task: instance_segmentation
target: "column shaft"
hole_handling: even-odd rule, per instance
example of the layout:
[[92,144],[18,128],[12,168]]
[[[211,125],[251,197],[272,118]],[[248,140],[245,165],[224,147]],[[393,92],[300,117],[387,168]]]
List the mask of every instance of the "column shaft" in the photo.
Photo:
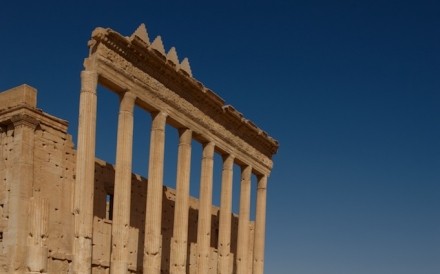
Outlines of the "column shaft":
[[186,274],[187,249],[188,227],[189,203],[190,173],[191,157],[191,151],[192,131],[188,129],[180,129],[179,132],[180,138],[178,152],[177,174],[176,183],[176,194],[174,218],[173,238],[171,242],[171,265],[170,269],[172,274]]
[[76,165],[76,177],[74,207],[74,221],[75,223],[73,249],[73,273],[78,274],[87,274],[91,273],[92,256],[92,235],[93,213],[94,179],[95,157],[96,119],[97,100],[96,91],[98,77],[96,72],[92,71],[82,71],[81,76],[81,86],[79,117],[77,154]]
[[209,265],[211,226],[212,191],[214,150],[215,146],[213,142],[203,144],[203,151],[201,171],[200,189],[200,193],[198,219],[197,248],[198,257],[197,268],[198,266],[197,274],[204,274],[208,273]]
[[254,236],[253,269],[252,273],[257,274],[264,274],[264,260],[265,238],[265,233],[266,211],[267,175],[264,175],[259,178],[257,189],[256,213],[255,228]]
[[132,151],[133,137],[133,110],[136,97],[131,92],[126,92],[121,99],[120,106],[118,126],[117,143],[115,174],[113,214],[112,235],[111,260],[111,265],[110,269],[112,274],[123,274],[128,272],[128,247],[130,220],[131,192]]
[[30,202],[34,181],[34,146],[35,130],[39,122],[27,115],[16,115],[11,118],[14,127],[13,132],[13,149],[9,153],[9,159],[13,164],[6,170],[10,188],[8,193],[9,199],[9,213],[8,228],[5,232],[2,244],[8,249],[9,268],[18,272],[26,270],[26,256],[29,251],[27,240],[30,226],[29,219],[29,212]]
[[219,225],[218,257],[218,274],[230,274],[230,266],[231,260],[230,251],[231,229],[232,200],[232,192],[233,172],[234,156],[228,155],[224,156],[223,163],[222,179],[221,198]]
[[161,231],[162,207],[163,183],[164,156],[165,142],[165,136],[166,114],[162,112],[153,114],[150,143],[150,151],[148,175],[148,182],[146,208],[145,233],[143,268],[143,273],[154,274],[160,273],[161,267],[162,238]]
[[248,265],[248,261],[247,255],[249,250],[248,246],[249,240],[249,224],[250,216],[251,180],[251,174],[252,170],[251,166],[247,166],[242,169],[242,173],[240,193],[240,198],[239,221],[238,228],[237,251],[236,263],[237,267],[237,274],[249,274]]

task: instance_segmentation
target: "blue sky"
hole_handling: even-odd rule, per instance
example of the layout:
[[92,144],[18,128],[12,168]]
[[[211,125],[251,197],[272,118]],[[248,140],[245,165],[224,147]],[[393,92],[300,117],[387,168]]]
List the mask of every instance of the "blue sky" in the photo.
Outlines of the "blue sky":
[[[157,1],[67,1],[20,1],[2,3],[0,10],[0,91],[25,83],[39,89],[39,106],[47,112],[70,121],[70,131],[76,140],[77,117],[82,61],[87,55],[87,42],[93,29],[98,26],[113,28],[124,35],[129,35],[142,23],[146,24],[151,38],[162,35],[166,50],[175,45],[180,59],[188,57],[195,77],[217,93],[281,143],[269,182],[267,229],[266,274],[440,274],[440,108],[440,1],[271,1],[193,1],[164,3]],[[98,156],[111,162],[114,158],[117,101],[113,94],[99,90]],[[149,118],[136,109],[134,171],[146,174]],[[170,146],[165,179],[172,187],[175,149]],[[176,139],[175,135],[169,134],[171,145]],[[192,175],[192,181],[198,181],[196,170]],[[195,146],[193,156],[201,150]],[[219,192],[219,179],[214,189]],[[197,187],[191,192],[197,196]]]

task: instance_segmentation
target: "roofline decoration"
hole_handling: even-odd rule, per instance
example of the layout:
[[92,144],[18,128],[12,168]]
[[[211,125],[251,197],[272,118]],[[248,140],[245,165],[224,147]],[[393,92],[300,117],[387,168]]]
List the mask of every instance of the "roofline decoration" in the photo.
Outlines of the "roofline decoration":
[[[180,62],[178,57],[177,50],[173,47],[166,53],[161,37],[157,36],[151,43],[145,25],[141,24],[130,37],[126,37],[111,29],[97,28],[93,31],[91,39],[88,44],[91,52],[85,62],[85,67],[93,70],[100,67],[96,70],[117,70],[121,75],[127,75],[126,79],[131,76],[135,78],[136,85],[145,86],[145,79],[139,79],[147,75],[182,98],[223,128],[237,136],[267,158],[265,166],[270,170],[272,166],[272,156],[277,152],[279,145],[277,141],[245,117],[233,107],[225,103],[225,100],[193,77],[189,61],[186,57]],[[122,81],[103,76],[100,71],[100,83],[117,92],[122,92],[133,87],[119,85]],[[98,61],[99,65],[106,64],[107,68],[96,65]],[[123,67],[114,64],[124,63]],[[148,80],[148,86],[152,82]]]

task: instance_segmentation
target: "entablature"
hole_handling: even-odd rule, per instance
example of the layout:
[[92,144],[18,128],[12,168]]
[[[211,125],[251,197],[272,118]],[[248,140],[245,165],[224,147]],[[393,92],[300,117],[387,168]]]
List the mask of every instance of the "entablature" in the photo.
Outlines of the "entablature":
[[176,49],[172,48],[166,55],[160,36],[150,44],[145,27],[141,26],[131,37],[125,37],[110,29],[97,28],[92,34],[92,38],[89,43],[90,53],[85,62],[85,70],[96,71],[101,84],[118,93],[122,93],[129,90],[137,96],[136,104],[151,112],[162,111],[168,114],[168,122],[177,127],[187,127],[194,131],[194,136],[201,141],[213,141],[216,145],[216,149],[220,152],[234,155],[239,163],[253,166],[254,170],[262,174],[269,174],[272,167],[272,157],[277,151],[279,143],[231,106],[226,104],[222,98],[194,78],[186,58],[179,64]]

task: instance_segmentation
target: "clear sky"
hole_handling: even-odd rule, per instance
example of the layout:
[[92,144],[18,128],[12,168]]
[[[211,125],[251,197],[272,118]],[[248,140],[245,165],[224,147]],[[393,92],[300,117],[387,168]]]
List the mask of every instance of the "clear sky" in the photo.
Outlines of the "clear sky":
[[[39,106],[46,112],[70,121],[70,131],[76,140],[81,61],[87,56],[87,42],[93,29],[98,26],[108,27],[128,36],[142,23],[146,23],[151,39],[161,34],[166,50],[175,45],[180,58],[189,57],[194,77],[217,93],[280,142],[280,148],[274,159],[274,168],[269,179],[266,262],[266,274],[440,274],[440,1],[286,1],[269,1],[42,1],[4,1],[0,6],[0,90],[5,90],[26,82],[39,90]],[[114,141],[116,134],[116,96],[99,90],[99,121],[97,155],[110,162],[114,161]],[[136,110],[134,171],[146,175],[148,142],[142,138],[148,135],[149,116]],[[166,180],[172,186],[175,161],[171,156],[167,166]],[[216,180],[214,201],[218,201],[219,180]],[[200,149],[195,146],[194,153],[196,159]],[[172,156],[176,148],[166,150]],[[193,182],[199,175],[192,172]]]

